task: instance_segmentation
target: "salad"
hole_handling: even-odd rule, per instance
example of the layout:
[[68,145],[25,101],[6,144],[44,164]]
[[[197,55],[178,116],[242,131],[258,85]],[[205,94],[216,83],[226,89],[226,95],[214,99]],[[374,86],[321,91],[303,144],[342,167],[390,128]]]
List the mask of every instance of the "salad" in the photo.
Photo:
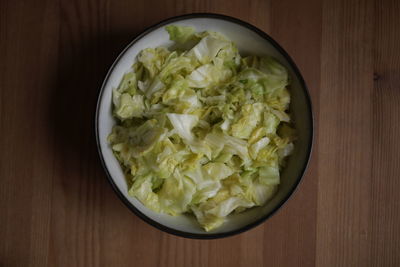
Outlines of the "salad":
[[277,60],[269,56],[241,56],[235,44],[222,34],[210,31],[196,32],[193,27],[171,25],[166,27],[170,38],[174,42],[173,49],[164,47],[146,48],[140,52],[130,70],[125,73],[118,87],[113,90],[113,113],[117,122],[109,136],[108,141],[126,176],[130,196],[135,197],[148,208],[156,212],[172,215],[193,214],[204,229],[210,231],[222,225],[233,212],[241,212],[251,207],[264,205],[276,193],[280,180],[280,171],[294,147],[295,131],[291,126],[288,111],[290,99],[288,71]]

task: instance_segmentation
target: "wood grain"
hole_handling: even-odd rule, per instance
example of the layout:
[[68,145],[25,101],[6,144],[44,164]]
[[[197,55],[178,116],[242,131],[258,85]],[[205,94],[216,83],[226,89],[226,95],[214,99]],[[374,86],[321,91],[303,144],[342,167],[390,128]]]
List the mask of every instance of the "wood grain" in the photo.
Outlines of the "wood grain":
[[[378,1],[366,0],[246,1],[199,0],[137,1],[65,1],[1,0],[0,6],[0,266],[289,266],[400,266],[400,260],[400,142],[398,138],[400,131],[400,44],[400,4],[397,0]],[[312,97],[316,128],[315,146],[309,169],[299,189],[283,209],[264,224],[244,234],[220,240],[206,241],[184,239],[160,232],[133,215],[117,198],[106,181],[104,173],[99,163],[94,139],[93,120],[96,99],[103,77],[116,56],[132,38],[146,27],[168,17],[193,12],[215,12],[237,17],[253,24],[272,35],[291,55],[304,75]]]
[[[325,1],[323,8],[323,17],[321,83],[320,103],[325,103],[320,105],[319,168],[317,242],[317,265],[324,266],[367,266],[371,259],[369,255],[370,235],[370,209],[372,199],[370,195],[371,184],[372,142],[372,101],[373,79],[372,45],[373,27],[371,1]],[[336,252],[342,256],[337,257]]]
[[374,82],[372,96],[372,117],[373,127],[372,131],[373,141],[371,150],[372,154],[371,175],[372,179],[370,192],[372,201],[370,214],[371,220],[370,230],[371,240],[370,252],[371,262],[376,266],[397,266],[400,262],[400,221],[400,203],[399,198],[400,178],[400,143],[396,138],[400,132],[400,127],[399,123],[400,117],[400,52],[398,54],[400,38],[398,29],[400,24],[400,2],[393,0],[384,5],[375,2],[373,68],[374,66]]

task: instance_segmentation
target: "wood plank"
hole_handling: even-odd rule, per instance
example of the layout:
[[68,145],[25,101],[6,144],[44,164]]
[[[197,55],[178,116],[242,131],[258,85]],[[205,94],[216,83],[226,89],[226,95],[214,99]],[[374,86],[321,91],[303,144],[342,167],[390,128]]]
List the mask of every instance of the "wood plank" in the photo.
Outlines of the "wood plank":
[[373,26],[371,1],[325,1],[323,6],[320,107],[319,130],[318,173],[319,177],[318,194],[317,239],[317,255],[316,262],[317,266],[367,266],[371,259],[369,252],[370,225],[369,221],[371,201],[370,195],[371,183],[371,151],[372,132],[371,113],[373,82],[372,84],[373,70],[371,53],[372,49],[372,36]]
[[57,33],[58,21],[53,12],[58,9],[54,3],[40,3],[26,2],[2,1],[0,9],[1,13],[0,70],[0,131],[1,135],[0,142],[1,153],[0,162],[0,209],[1,213],[0,226],[0,265],[9,266],[47,266],[51,202],[52,174],[52,144],[54,137],[48,130],[47,118],[49,110],[48,97],[53,90],[52,86],[55,74],[53,67],[57,59]]
[[[57,75],[50,97],[52,114],[51,120],[53,134],[56,138],[53,144],[54,151],[52,199],[50,251],[49,256],[49,266],[100,266],[103,246],[104,241],[110,242],[116,246],[127,239],[105,240],[112,232],[126,229],[124,235],[129,237],[129,228],[125,228],[126,223],[131,226],[131,216],[125,221],[123,216],[130,215],[128,210],[123,209],[122,205],[114,196],[107,182],[98,160],[96,149],[93,124],[97,95],[103,79],[109,67],[127,40],[122,40],[118,33],[112,34],[109,29],[108,14],[109,8],[105,2],[93,3],[89,1],[61,1],[58,10],[60,24],[59,28],[58,59],[56,67]],[[115,211],[122,211],[121,220],[116,220],[115,225],[107,224],[108,220]],[[119,257],[114,257],[117,264]]]
[[400,89],[400,59],[399,48],[400,36],[398,28],[400,24],[400,6],[399,1],[386,1],[384,6],[376,0],[375,6],[374,51],[373,55],[374,75],[374,86],[372,96],[372,122],[373,126],[372,133],[372,164],[371,205],[371,266],[398,266],[400,262],[400,209],[400,197],[399,193],[400,185],[400,143],[397,139],[400,135]]

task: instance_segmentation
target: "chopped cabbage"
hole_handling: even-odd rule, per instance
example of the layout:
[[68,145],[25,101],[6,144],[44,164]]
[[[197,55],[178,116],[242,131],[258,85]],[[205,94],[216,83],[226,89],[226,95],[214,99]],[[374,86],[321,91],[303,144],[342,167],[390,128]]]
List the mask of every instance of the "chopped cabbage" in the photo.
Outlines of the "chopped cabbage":
[[170,38],[170,40],[174,41],[178,43],[184,43],[188,41],[194,36],[195,32],[194,28],[187,26],[182,26],[168,25],[170,26],[166,26],[165,28],[169,34]]
[[108,139],[114,153],[125,173],[130,196],[135,197],[148,208],[154,211],[171,215],[193,214],[204,229],[209,232],[222,225],[232,212],[241,212],[251,207],[263,205],[274,196],[280,183],[280,172],[287,158],[294,150],[295,131],[292,127],[288,110],[290,102],[289,77],[286,68],[270,56],[255,56],[241,57],[235,44],[221,34],[213,32],[196,33],[193,27],[170,25],[166,27],[170,37],[180,48],[173,51],[163,47],[145,49],[140,52],[134,65],[123,77],[118,87],[113,90],[113,113],[118,121]]

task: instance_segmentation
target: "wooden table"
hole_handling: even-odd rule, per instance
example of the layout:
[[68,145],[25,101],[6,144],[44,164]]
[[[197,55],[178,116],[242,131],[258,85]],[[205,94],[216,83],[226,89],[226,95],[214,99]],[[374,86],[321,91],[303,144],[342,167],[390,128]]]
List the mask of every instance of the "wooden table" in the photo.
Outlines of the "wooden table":
[[[399,1],[307,0],[252,1],[248,3],[242,0],[186,1],[181,0],[165,1],[150,0],[142,1],[23,1],[1,0],[0,8],[0,266],[219,266],[400,266],[400,15]],[[146,224],[128,210],[112,191],[99,162],[94,139],[94,113],[97,95],[103,78],[118,53],[144,28],[168,17],[191,12],[212,12],[226,14],[248,21],[270,34],[291,54],[301,70],[309,86],[315,113],[316,131],[315,144],[311,164],[300,188],[283,209],[264,224],[246,233],[234,237],[212,241],[189,240],[166,234]]]

